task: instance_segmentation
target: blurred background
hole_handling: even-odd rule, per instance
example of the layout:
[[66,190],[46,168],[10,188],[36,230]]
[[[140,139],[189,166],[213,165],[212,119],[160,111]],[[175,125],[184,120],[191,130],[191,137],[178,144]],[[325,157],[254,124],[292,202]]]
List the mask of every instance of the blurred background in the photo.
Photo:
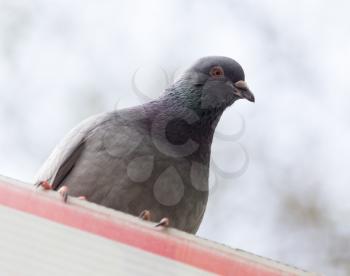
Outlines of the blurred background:
[[[74,126],[83,119],[99,112],[140,104],[147,98],[156,98],[175,76],[199,57],[210,55],[224,55],[236,59],[245,69],[247,81],[256,98],[255,104],[240,100],[226,111],[219,124],[213,147],[212,191],[204,220],[199,232],[199,236],[313,271],[331,275],[350,275],[350,120],[350,85],[348,79],[350,63],[350,25],[348,1],[269,1],[214,1],[207,3],[200,1],[34,1],[0,0],[0,174],[32,182],[36,171],[60,139]],[[135,92],[134,84],[144,96]]]

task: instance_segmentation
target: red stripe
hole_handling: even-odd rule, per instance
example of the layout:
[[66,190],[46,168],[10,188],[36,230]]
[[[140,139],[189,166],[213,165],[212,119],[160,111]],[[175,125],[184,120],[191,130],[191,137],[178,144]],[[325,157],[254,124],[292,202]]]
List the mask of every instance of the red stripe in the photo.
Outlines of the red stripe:
[[0,182],[0,204],[66,225],[141,249],[181,262],[185,263],[204,270],[223,275],[259,275],[263,276],[286,275],[297,275],[290,272],[283,271],[273,267],[266,266],[244,258],[209,248],[177,236],[172,236],[155,229],[151,229],[137,224],[121,220],[117,220],[108,214],[99,212],[75,205],[65,204],[48,196],[43,192],[37,192],[21,187]]

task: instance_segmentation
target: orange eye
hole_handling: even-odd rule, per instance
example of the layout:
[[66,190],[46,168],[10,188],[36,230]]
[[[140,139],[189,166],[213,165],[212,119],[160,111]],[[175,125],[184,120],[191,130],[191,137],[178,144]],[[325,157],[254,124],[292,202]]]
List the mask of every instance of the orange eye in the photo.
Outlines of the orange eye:
[[219,77],[224,75],[224,71],[223,71],[222,67],[218,66],[214,66],[216,67],[211,68],[210,73],[211,76],[215,77]]

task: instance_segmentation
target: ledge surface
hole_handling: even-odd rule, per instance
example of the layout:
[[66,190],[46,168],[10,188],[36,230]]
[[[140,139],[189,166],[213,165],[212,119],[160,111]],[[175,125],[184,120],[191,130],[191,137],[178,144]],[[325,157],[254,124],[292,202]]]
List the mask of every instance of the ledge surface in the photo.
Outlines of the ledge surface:
[[5,177],[0,177],[0,217],[1,221],[0,236],[0,275],[7,275],[80,275],[218,275],[258,275],[262,276],[293,275],[316,275],[311,273],[239,250],[230,248],[174,229],[167,229],[155,228],[153,223],[145,222],[135,217],[88,202],[69,197],[68,204],[64,204],[55,192],[35,189],[30,185]]

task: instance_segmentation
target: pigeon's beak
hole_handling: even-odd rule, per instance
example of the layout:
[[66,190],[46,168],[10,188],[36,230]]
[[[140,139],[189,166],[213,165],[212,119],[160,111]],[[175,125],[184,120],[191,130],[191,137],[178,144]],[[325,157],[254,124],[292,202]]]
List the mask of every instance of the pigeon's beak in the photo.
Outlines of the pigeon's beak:
[[253,94],[248,87],[247,83],[245,81],[241,80],[236,82],[235,82],[233,86],[234,86],[234,94],[235,94],[241,98],[244,98],[248,100],[248,101],[255,102],[255,98]]

